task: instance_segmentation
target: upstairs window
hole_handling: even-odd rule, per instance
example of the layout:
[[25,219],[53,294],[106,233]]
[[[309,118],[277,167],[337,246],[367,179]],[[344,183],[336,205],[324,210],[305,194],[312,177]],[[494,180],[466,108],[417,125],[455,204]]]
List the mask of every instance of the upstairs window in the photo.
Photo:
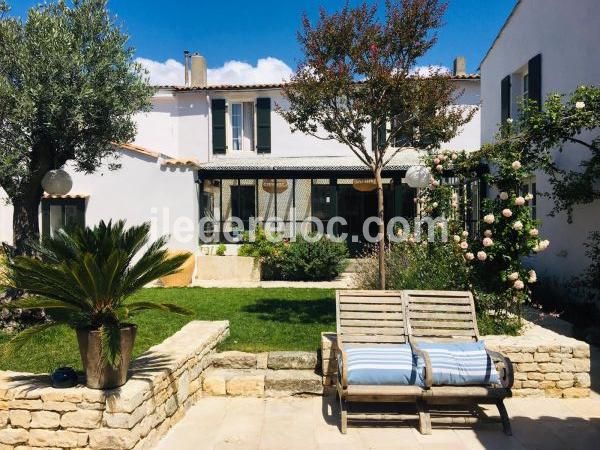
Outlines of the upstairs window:
[[254,104],[251,102],[240,102],[238,103],[231,103],[230,108],[231,131],[232,141],[232,149],[235,151],[254,151]]

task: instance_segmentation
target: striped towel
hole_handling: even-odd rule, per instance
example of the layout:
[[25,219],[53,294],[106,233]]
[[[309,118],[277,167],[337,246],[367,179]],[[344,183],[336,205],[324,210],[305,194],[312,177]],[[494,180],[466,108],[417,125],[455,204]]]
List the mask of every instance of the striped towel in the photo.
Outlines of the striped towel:
[[406,344],[396,344],[398,345],[382,346],[382,345],[347,347],[346,351],[348,364],[348,383],[356,385],[422,385],[422,378],[417,373],[417,359],[413,355],[410,346]]
[[[417,346],[429,354],[432,368],[433,385],[479,385],[500,384],[499,376],[491,359],[487,353],[483,341],[466,343],[422,343]],[[424,364],[420,357],[417,365],[421,370]]]

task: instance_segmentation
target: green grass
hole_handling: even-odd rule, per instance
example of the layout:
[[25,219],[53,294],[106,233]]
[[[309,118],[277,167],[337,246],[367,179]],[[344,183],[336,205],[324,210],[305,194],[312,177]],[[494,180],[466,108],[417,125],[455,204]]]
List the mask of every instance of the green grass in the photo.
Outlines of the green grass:
[[[133,297],[137,299],[174,302],[193,311],[193,316],[180,316],[157,311],[144,312],[132,320],[139,326],[134,351],[135,357],[174,333],[191,320],[230,320],[230,336],[221,346],[221,350],[236,350],[254,352],[276,350],[317,350],[321,331],[335,330],[335,295],[333,290],[317,289],[250,289],[155,288],[143,290]],[[38,373],[49,372],[60,366],[71,366],[81,371],[81,363],[74,331],[65,327],[51,329],[35,337],[17,352],[0,356],[0,369]],[[0,333],[0,350],[5,346],[1,344],[9,340],[10,336]]]

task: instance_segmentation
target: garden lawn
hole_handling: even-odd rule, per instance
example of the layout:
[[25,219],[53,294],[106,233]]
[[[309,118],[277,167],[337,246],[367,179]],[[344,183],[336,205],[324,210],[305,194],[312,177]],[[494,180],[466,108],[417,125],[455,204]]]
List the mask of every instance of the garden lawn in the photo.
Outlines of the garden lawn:
[[[134,357],[173,334],[190,320],[230,320],[230,337],[220,345],[220,350],[236,350],[254,352],[277,350],[317,350],[320,344],[320,332],[335,330],[335,294],[333,290],[319,289],[272,289],[256,288],[252,289],[196,288],[148,288],[134,295],[132,299],[175,303],[192,311],[192,316],[183,316],[157,311],[145,311],[131,320],[139,326],[134,351]],[[36,336],[18,351],[7,353],[5,343],[10,337],[0,332],[0,370],[8,370],[39,373],[50,372],[60,366],[71,366],[78,370],[82,368],[74,331],[66,327],[50,329]]]

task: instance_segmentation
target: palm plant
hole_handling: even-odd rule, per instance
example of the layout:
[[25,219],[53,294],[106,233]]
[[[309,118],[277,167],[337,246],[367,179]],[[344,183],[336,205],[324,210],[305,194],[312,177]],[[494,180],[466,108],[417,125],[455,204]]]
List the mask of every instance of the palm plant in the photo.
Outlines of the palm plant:
[[92,228],[77,227],[67,231],[62,230],[35,246],[37,257],[17,256],[7,260],[5,276],[9,286],[29,294],[13,302],[11,308],[31,309],[44,308],[50,317],[49,321],[26,329],[12,339],[13,348],[22,344],[30,337],[51,327],[65,324],[77,330],[96,330],[101,332],[101,359],[110,366],[115,368],[121,359],[120,330],[127,320],[137,313],[151,309],[186,314],[187,310],[173,304],[142,301],[127,301],[131,295],[159,277],[175,273],[191,254],[187,253],[169,257],[165,248],[166,237],[160,238],[143,249],[149,242],[150,223],[125,228],[125,221],[107,222],[102,221]]

